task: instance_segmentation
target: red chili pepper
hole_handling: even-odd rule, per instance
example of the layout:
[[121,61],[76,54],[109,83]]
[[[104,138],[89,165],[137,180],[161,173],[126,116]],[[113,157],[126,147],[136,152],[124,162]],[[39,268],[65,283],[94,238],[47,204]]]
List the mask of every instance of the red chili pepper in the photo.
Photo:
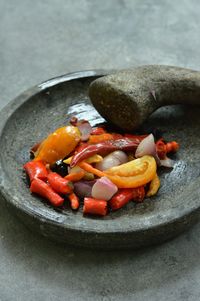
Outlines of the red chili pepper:
[[130,201],[132,200],[133,196],[132,190],[134,189],[130,189],[126,188],[128,189],[122,189],[117,192],[112,198],[109,202],[109,204],[112,210],[116,210],[119,209],[125,205]]
[[110,152],[117,150],[132,151],[136,149],[139,144],[141,140],[140,139],[136,139],[122,138],[123,139],[110,140],[106,141],[93,145],[89,145],[81,151],[75,154],[72,159],[70,165],[72,168],[80,162],[86,159],[95,154],[99,154],[104,155]]
[[145,191],[144,186],[139,186],[141,187],[138,187],[132,190],[133,196],[133,198],[132,196],[134,202],[138,202],[139,203],[143,201],[145,196]]
[[167,143],[164,142],[162,138],[160,139],[156,142],[156,147],[157,153],[160,159],[164,159],[166,157],[167,153],[174,152],[175,152],[179,149],[179,145],[176,141],[172,141]]
[[179,149],[179,145],[176,141],[172,141],[167,143],[166,144],[166,149],[167,153],[174,152],[175,152]]
[[79,208],[80,202],[79,204],[79,199],[76,195],[75,193],[72,193],[68,195],[68,197],[70,201],[71,207],[73,210],[77,210]]
[[156,149],[158,156],[160,159],[164,159],[166,156],[166,147],[164,142],[162,138],[160,139],[156,142]]
[[76,148],[75,147],[74,154],[75,154],[85,149],[88,145],[88,143],[84,142],[80,142]]
[[30,187],[30,191],[33,193],[35,193],[48,200],[53,205],[57,207],[57,206],[61,206],[63,204],[64,200],[61,196],[56,193],[48,184],[37,178],[33,180]]
[[93,129],[91,135],[100,135],[106,133],[107,133],[105,129],[101,127],[96,127],[98,128]]
[[38,160],[39,161],[30,161],[26,163],[23,167],[28,175],[31,183],[33,180],[33,179],[38,178],[45,181],[47,179],[48,173],[48,172],[43,162]]
[[132,189],[122,189],[117,192],[109,202],[109,204],[112,210],[117,210],[121,208],[127,204],[130,201],[142,202],[144,198],[145,194],[145,191],[143,186],[140,187]]
[[107,213],[107,201],[104,200],[100,200],[92,198],[85,197],[84,200],[83,213],[85,214],[89,214],[105,216]]
[[49,172],[47,179],[50,185],[57,193],[62,194],[67,194],[72,192],[73,188],[73,184],[69,181],[61,176],[55,172],[51,172],[50,174]]

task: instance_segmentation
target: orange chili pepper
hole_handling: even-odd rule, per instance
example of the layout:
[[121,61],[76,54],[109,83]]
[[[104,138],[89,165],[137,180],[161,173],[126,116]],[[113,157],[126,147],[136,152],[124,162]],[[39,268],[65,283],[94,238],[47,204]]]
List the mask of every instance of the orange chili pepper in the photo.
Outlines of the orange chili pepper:
[[66,176],[65,175],[65,179],[69,181],[74,182],[81,180],[85,175],[85,171],[83,170],[81,170],[75,173],[71,173]]
[[73,151],[80,140],[80,133],[77,127],[71,126],[64,126],[66,127],[59,128],[48,136],[40,145],[35,155],[35,159],[33,160],[42,160],[43,162],[52,164],[61,159],[62,159]]
[[104,134],[96,135],[90,135],[88,142],[88,144],[96,144],[104,141],[111,140],[113,139],[113,135],[109,133],[102,133]]
[[79,208],[80,202],[79,204],[79,199],[76,195],[75,193],[72,193],[68,195],[68,197],[70,201],[71,207],[73,210],[77,210]]
[[106,175],[101,171],[95,168],[88,163],[83,161],[81,162],[77,165],[86,171],[95,175],[99,177],[102,177]]

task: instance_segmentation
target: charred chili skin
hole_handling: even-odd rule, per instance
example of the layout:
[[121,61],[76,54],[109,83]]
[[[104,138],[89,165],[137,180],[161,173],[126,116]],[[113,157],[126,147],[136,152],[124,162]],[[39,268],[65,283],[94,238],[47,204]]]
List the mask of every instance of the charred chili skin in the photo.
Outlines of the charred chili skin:
[[123,139],[110,140],[93,145],[89,145],[82,150],[76,153],[73,157],[71,161],[70,166],[73,167],[82,161],[97,153],[103,155],[116,150],[131,151],[135,151],[137,147],[141,141],[142,140],[138,138],[134,139],[126,138],[121,138]]
[[132,197],[134,202],[140,203],[143,202],[143,201],[145,197],[145,190],[144,186],[139,186],[141,187],[138,187],[132,190],[133,197],[132,195]]

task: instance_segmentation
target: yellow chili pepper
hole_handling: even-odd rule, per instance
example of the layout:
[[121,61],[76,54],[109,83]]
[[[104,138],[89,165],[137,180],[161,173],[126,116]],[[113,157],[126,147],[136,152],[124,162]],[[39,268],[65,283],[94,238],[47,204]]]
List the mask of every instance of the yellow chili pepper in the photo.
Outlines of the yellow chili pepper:
[[[97,154],[94,155],[85,160],[85,162],[92,164],[93,163],[97,163],[102,161],[103,159],[103,157]],[[69,164],[71,163],[72,157],[72,156],[62,161],[65,162],[63,163]]]
[[67,126],[59,128],[52,133],[42,142],[37,151],[35,155],[35,160],[42,160],[43,162],[51,164],[56,162],[58,160],[62,159],[72,152],[80,141],[80,136],[81,136],[80,132],[77,127],[71,126]]
[[156,174],[156,163],[155,159],[151,156],[144,156],[140,158],[139,158],[118,166],[114,167],[111,168],[105,171],[104,172],[104,173],[113,183],[117,185],[118,188],[134,188],[145,185],[146,184],[153,180]]
[[157,172],[154,178],[153,178],[150,184],[149,189],[146,195],[148,197],[150,197],[156,194],[160,186],[160,180],[157,174]]

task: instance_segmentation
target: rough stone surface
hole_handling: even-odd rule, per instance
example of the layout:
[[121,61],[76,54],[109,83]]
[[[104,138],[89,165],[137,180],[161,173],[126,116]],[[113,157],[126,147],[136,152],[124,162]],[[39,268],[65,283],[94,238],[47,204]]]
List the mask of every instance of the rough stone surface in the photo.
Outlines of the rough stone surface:
[[137,129],[154,111],[164,105],[179,104],[187,104],[189,105],[200,104],[200,72],[194,71],[189,69],[172,66],[158,65],[148,65],[116,72],[112,74],[100,78],[92,82],[89,89],[89,94],[93,104],[98,111],[106,120],[111,122],[116,126],[124,130],[129,131]]
[[[151,0],[137,1],[119,1],[114,0],[106,1],[81,1],[38,1],[22,0],[17,2],[13,0],[6,1],[0,0],[0,65],[1,69],[0,82],[0,106],[2,107],[11,99],[29,87],[54,76],[76,70],[100,68],[126,68],[147,64],[162,64],[175,65],[200,70],[199,55],[200,44],[199,31],[200,21],[199,16],[200,2],[196,0],[170,1]],[[52,301],[69,300],[105,300],[130,300],[141,301],[145,300],[196,301],[200,299],[199,279],[200,275],[200,249],[199,224],[186,233],[173,240],[159,246],[138,251],[108,252],[87,251],[77,248],[65,247],[49,242],[26,229],[7,209],[1,201],[0,222],[0,300],[6,301],[19,300],[48,300]]]
[[119,211],[112,212],[103,218],[82,216],[82,205],[76,213],[66,207],[55,209],[44,200],[30,194],[22,166],[29,160],[29,151],[31,146],[45,137],[56,128],[60,127],[69,122],[70,118],[74,115],[86,119],[92,124],[96,125],[103,120],[91,104],[88,97],[88,89],[90,84],[99,75],[92,71],[85,71],[58,77],[31,88],[11,102],[0,113],[0,143],[1,147],[0,160],[0,190],[13,211],[28,227],[51,239],[73,245],[91,248],[106,249],[118,249],[137,248],[160,243],[176,236],[193,224],[199,219],[200,207],[199,197],[200,191],[196,185],[200,181],[198,160],[200,139],[199,135],[200,127],[200,122],[199,118],[200,108],[178,106],[164,107],[153,114],[143,126],[149,129],[158,129],[166,133],[165,138],[170,141],[175,139],[181,142],[181,149],[178,153],[173,170],[158,170],[162,185],[157,195],[139,204],[130,203]]

